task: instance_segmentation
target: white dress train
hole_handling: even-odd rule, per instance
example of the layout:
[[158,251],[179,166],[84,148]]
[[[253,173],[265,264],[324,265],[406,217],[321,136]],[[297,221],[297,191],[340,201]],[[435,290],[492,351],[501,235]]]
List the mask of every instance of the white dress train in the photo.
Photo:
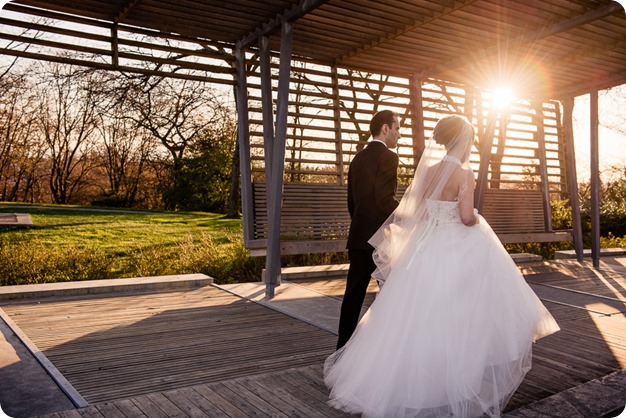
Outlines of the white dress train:
[[427,201],[428,216],[419,248],[406,248],[375,301],[360,322],[350,341],[327,359],[324,368],[325,382],[331,390],[329,403],[336,408],[368,417],[451,417],[498,416],[531,367],[532,342],[560,329],[554,319],[527,284],[514,263],[488,224],[482,217],[477,225],[469,227],[461,224],[457,202]]

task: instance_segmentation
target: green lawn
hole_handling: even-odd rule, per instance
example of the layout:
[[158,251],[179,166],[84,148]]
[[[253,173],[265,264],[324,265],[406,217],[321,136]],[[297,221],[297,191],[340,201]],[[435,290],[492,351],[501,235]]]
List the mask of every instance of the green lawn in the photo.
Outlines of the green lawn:
[[86,247],[96,245],[111,253],[125,253],[130,250],[157,244],[171,246],[187,236],[197,237],[204,233],[209,234],[219,241],[227,242],[241,232],[241,220],[224,218],[223,215],[204,213],[148,213],[144,212],[126,213],[114,211],[104,212],[78,208],[40,208],[24,206],[17,208],[10,208],[0,204],[0,213],[29,213],[33,222],[33,228],[4,231],[2,236],[12,241],[24,241],[37,240],[43,243],[55,246],[75,246]]
[[24,205],[0,204],[0,213],[29,213],[34,224],[33,228],[0,230],[0,279],[2,284],[35,283],[64,280],[75,280],[199,272],[210,273],[223,281],[245,280],[247,271],[241,272],[241,267],[260,264],[248,258],[242,243],[241,219],[226,219],[223,215],[206,213],[183,213],[103,211],[77,207],[37,207]]

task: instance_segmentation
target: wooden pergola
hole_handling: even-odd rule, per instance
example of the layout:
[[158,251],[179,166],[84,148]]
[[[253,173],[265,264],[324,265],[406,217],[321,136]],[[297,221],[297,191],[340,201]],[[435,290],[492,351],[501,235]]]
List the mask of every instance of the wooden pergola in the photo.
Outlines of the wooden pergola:
[[[404,138],[399,150],[401,183],[407,185],[434,122],[444,114],[466,114],[478,128],[479,140],[471,162],[477,172],[476,204],[504,242],[538,242],[573,240],[579,260],[583,253],[580,209],[578,200],[572,120],[574,97],[591,93],[592,257],[597,268],[599,258],[598,91],[626,83],[626,14],[618,2],[606,0],[465,0],[461,1],[401,0],[373,2],[366,0],[237,0],[226,2],[207,0],[20,0],[7,3],[0,17],[0,39],[5,41],[0,54],[132,73],[197,80],[235,86],[238,112],[244,241],[253,254],[266,255],[266,295],[271,298],[280,280],[280,254],[303,252],[344,250],[347,220],[345,205],[346,170],[352,157],[368,141],[367,125],[373,112],[387,107],[400,113]],[[572,231],[552,231],[550,202],[553,197],[570,200],[574,223]],[[493,97],[498,84],[515,86],[515,101],[502,108],[495,108]]]

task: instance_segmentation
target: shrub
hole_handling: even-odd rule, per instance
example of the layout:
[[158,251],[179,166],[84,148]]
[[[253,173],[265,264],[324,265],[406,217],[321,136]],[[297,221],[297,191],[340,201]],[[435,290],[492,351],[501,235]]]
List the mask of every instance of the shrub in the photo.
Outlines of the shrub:
[[7,285],[30,284],[66,281],[75,281],[113,278],[112,272],[113,260],[98,248],[81,248],[74,246],[70,246],[63,248],[52,247],[41,242],[34,241],[26,242],[11,242],[0,238],[0,285]]

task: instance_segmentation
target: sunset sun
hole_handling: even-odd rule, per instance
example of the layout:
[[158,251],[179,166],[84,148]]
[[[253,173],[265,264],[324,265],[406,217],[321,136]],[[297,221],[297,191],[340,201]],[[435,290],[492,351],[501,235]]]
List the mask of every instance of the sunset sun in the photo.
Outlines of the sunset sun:
[[493,90],[491,97],[491,103],[494,108],[499,109],[503,109],[509,106],[512,102],[514,100],[513,89],[507,86],[502,86]]

